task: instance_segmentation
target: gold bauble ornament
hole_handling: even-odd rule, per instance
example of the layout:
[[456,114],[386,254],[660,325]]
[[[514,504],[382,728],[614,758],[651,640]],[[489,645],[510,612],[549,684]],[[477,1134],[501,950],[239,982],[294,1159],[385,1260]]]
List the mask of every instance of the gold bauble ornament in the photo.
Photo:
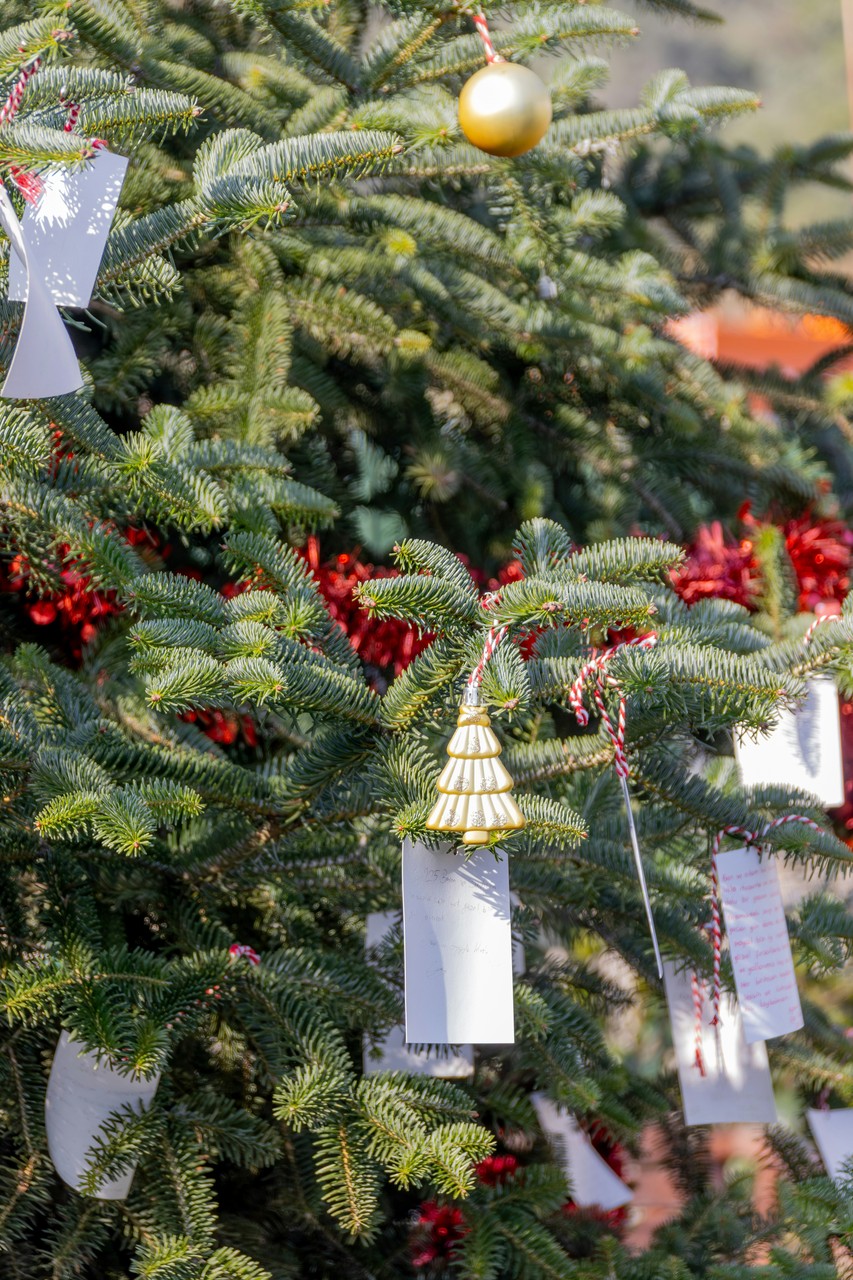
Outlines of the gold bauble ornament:
[[491,62],[469,78],[461,91],[458,110],[460,126],[468,140],[479,149],[496,156],[512,157],[524,154],[539,143],[549,127],[552,117],[550,93],[540,78],[526,66],[506,61]]

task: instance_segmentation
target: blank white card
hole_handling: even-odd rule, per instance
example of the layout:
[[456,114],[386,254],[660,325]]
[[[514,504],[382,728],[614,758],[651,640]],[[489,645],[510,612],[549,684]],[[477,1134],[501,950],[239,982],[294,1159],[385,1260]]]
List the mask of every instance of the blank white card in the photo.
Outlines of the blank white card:
[[480,848],[467,857],[448,844],[436,851],[407,839],[403,842],[402,874],[405,975],[405,1039],[412,1044],[514,1044],[513,983],[511,916],[507,855]]
[[766,1048],[763,1042],[746,1044],[737,1003],[726,993],[722,994],[719,1028],[708,1025],[712,1014],[710,999],[704,1002],[700,1029],[704,1076],[695,1062],[697,1027],[690,972],[676,970],[672,962],[664,962],[664,979],[683,1106],[685,1125],[698,1125],[735,1122],[776,1123],[777,1114]]

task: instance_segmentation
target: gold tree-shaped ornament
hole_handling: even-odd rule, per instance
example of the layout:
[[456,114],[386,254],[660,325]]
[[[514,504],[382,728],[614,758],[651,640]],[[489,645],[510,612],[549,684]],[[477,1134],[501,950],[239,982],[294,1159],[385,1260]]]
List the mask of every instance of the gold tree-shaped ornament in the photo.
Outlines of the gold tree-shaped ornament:
[[459,712],[457,727],[447,747],[448,761],[437,782],[439,797],[427,820],[426,829],[437,831],[462,832],[462,843],[469,845],[487,844],[494,833],[518,830],[524,827],[525,819],[511,794],[513,780],[499,759],[501,746],[493,730],[485,706],[463,703]]

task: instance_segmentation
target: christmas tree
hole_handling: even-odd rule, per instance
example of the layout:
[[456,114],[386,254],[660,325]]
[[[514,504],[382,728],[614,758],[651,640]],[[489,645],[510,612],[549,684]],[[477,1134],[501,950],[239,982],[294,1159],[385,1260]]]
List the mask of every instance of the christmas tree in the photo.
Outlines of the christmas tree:
[[[790,1132],[771,1138],[788,1173],[772,1215],[757,1220],[742,1184],[710,1185],[706,1133],[682,1127],[675,1081],[638,1073],[604,1034],[607,1016],[634,999],[652,1014],[664,1008],[631,849],[618,767],[623,757],[663,954],[711,979],[715,952],[707,937],[710,841],[727,825],[756,830],[793,812],[825,825],[817,800],[783,785],[743,791],[731,771],[701,776],[700,752],[729,756],[732,733],[765,730],[823,666],[849,664],[853,627],[848,611],[803,643],[808,620],[780,606],[772,627],[730,599],[685,604],[671,584],[699,520],[774,501],[797,515],[825,490],[847,421],[815,368],[800,382],[766,376],[759,388],[779,416],[751,411],[751,390],[672,340],[665,322],[724,290],[848,321],[849,289],[820,263],[849,248],[849,226],[784,229],[783,194],[792,182],[839,183],[849,138],[768,160],[720,146],[712,126],[755,102],[739,90],[691,88],[679,72],[660,76],[634,111],[597,110],[604,41],[635,35],[634,19],[594,5],[514,6],[493,16],[492,49],[514,64],[559,51],[549,78],[554,122],[541,144],[516,159],[494,159],[465,141],[457,122],[457,93],[489,49],[470,14],[454,7],[172,3],[86,0],[4,8],[0,68],[8,98],[0,123],[2,176],[23,219],[48,171],[94,163],[102,141],[132,160],[90,308],[72,313],[86,386],[75,395],[1,404],[5,659],[2,671],[2,988],[0,1217],[9,1276],[228,1280],[445,1271],[471,1277],[767,1276],[822,1276],[844,1263],[848,1191],[817,1175]],[[470,1085],[402,1073],[363,1075],[361,1048],[401,1022],[401,960],[395,937],[371,960],[363,950],[366,915],[399,906],[400,838],[423,839],[462,695],[493,626],[506,630],[480,681],[525,826],[487,836],[508,854],[527,969],[515,984],[516,1044],[479,1052]],[[684,1205],[639,1259],[621,1242],[619,1222],[585,1218],[535,1111],[536,1091],[569,1109],[611,1152],[635,1148],[649,1119],[665,1126]],[[150,1106],[117,1110],[90,1151],[77,1190],[61,1183],[47,1151],[44,1098],[61,1031],[99,1058],[101,1078],[149,1081]],[[416,634],[405,670],[369,679],[301,550],[309,532],[329,528],[333,545],[394,551],[397,571],[360,583],[363,617]],[[850,1043],[816,998],[816,982],[803,989],[806,1026],[771,1046],[771,1066],[803,1102],[853,1094]],[[801,972],[816,981],[844,967],[851,933],[844,905],[820,889],[800,903],[789,925]],[[767,846],[808,871],[843,871],[850,850],[831,833],[789,823],[768,834]],[[489,571],[514,554],[517,572],[485,596],[457,552]],[[0,360],[7,368],[20,339],[21,304],[4,300]],[[591,652],[622,638],[602,678],[575,687]],[[598,963],[618,954],[638,984],[632,992]],[[95,1194],[135,1170],[126,1199]],[[575,717],[581,695],[595,714],[586,728]],[[703,18],[685,3],[655,6]]]

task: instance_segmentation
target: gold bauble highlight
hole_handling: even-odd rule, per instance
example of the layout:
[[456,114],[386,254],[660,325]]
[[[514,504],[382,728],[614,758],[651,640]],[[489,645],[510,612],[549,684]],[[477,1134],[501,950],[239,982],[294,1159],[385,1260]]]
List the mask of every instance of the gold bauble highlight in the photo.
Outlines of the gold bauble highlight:
[[549,91],[540,78],[526,66],[510,62],[493,62],[474,74],[464,85],[459,98],[459,121],[464,134],[473,145],[492,155],[510,157],[524,154],[540,142],[552,120],[552,109]]

